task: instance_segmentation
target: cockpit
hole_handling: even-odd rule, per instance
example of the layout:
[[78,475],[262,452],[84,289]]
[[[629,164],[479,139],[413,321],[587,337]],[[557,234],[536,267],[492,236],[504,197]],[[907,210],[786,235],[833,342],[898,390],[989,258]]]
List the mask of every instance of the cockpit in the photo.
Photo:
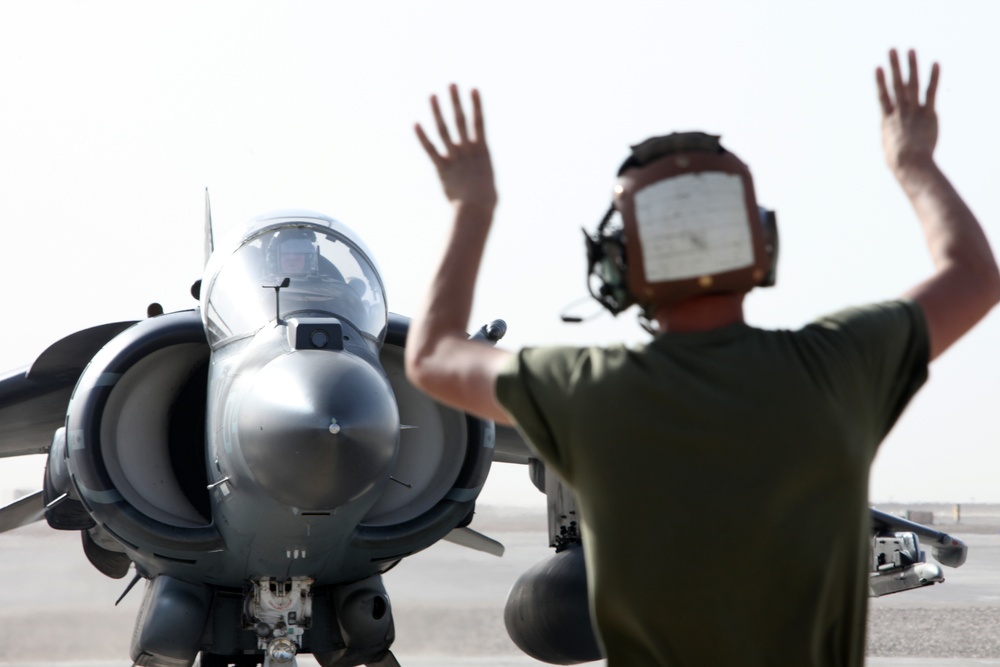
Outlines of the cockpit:
[[326,217],[305,218],[263,219],[258,229],[251,229],[235,252],[223,260],[209,279],[203,301],[205,322],[210,344],[215,348],[232,340],[252,335],[270,322],[292,318],[335,317],[378,345],[384,337],[387,318],[387,307],[380,277],[363,245],[348,228]]

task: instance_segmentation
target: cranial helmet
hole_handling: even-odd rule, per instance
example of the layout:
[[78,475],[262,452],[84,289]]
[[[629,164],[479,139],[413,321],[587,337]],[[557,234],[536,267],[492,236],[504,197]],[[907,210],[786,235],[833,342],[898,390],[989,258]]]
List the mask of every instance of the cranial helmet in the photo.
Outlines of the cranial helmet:
[[284,229],[275,233],[268,243],[267,250],[267,261],[269,273],[276,278],[314,278],[319,276],[319,260],[318,249],[315,243],[316,237],[313,231],[301,229]]
[[591,294],[614,315],[638,303],[650,317],[652,307],[672,304],[693,296],[714,293],[744,293],[756,286],[774,285],[778,247],[775,212],[758,207],[749,168],[720,145],[719,137],[695,131],[654,137],[632,147],[632,153],[620,167],[612,204],[594,234],[585,233],[588,256],[588,277]]

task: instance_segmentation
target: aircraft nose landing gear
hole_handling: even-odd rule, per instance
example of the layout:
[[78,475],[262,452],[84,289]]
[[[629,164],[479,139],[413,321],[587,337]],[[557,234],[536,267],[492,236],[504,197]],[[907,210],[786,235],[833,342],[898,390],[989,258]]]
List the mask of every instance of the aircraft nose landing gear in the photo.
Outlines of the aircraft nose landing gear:
[[253,629],[258,636],[258,647],[264,651],[264,667],[296,667],[295,657],[301,646],[302,634],[311,626],[312,612],[312,598],[309,590],[314,580],[307,577],[294,577],[285,581],[266,577],[251,582],[252,586],[245,600],[245,619],[249,629]]

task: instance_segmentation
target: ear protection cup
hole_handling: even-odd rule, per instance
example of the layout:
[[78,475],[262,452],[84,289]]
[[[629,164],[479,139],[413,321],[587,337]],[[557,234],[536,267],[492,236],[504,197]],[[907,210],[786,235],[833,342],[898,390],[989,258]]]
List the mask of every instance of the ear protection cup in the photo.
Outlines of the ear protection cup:
[[779,238],[775,211],[760,207],[760,220],[764,239],[765,251],[768,260],[766,273],[758,286],[763,287],[770,287],[775,285],[779,246]]
[[627,286],[627,263],[621,225],[615,226],[610,225],[617,213],[613,205],[601,221],[595,234],[591,235],[584,230],[584,236],[588,260],[588,288],[592,296],[615,315],[636,303]]

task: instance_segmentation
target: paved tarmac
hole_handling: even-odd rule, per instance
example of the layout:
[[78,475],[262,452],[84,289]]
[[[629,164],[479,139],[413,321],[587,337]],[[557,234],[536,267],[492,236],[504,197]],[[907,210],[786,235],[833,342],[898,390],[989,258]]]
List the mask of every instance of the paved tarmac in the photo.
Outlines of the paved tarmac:
[[[403,667],[470,665],[521,667],[543,664],[521,654],[504,632],[502,614],[507,592],[519,573],[551,553],[545,545],[543,513],[522,511],[517,517],[497,515],[484,508],[475,526],[503,542],[508,550],[502,559],[443,543],[408,559],[386,575],[385,581],[393,606],[398,640],[392,649]],[[128,645],[141,593],[138,586],[117,608],[113,605],[125,583],[103,577],[86,562],[76,533],[59,533],[39,524],[0,536],[0,578],[5,592],[0,596],[0,667],[129,667]],[[962,665],[1000,665],[1000,535],[991,527],[978,526],[971,535],[948,527],[971,545],[968,561],[961,569],[946,570],[946,583],[870,601],[868,667],[952,667]],[[303,667],[313,667],[316,663],[305,655],[298,663]]]

